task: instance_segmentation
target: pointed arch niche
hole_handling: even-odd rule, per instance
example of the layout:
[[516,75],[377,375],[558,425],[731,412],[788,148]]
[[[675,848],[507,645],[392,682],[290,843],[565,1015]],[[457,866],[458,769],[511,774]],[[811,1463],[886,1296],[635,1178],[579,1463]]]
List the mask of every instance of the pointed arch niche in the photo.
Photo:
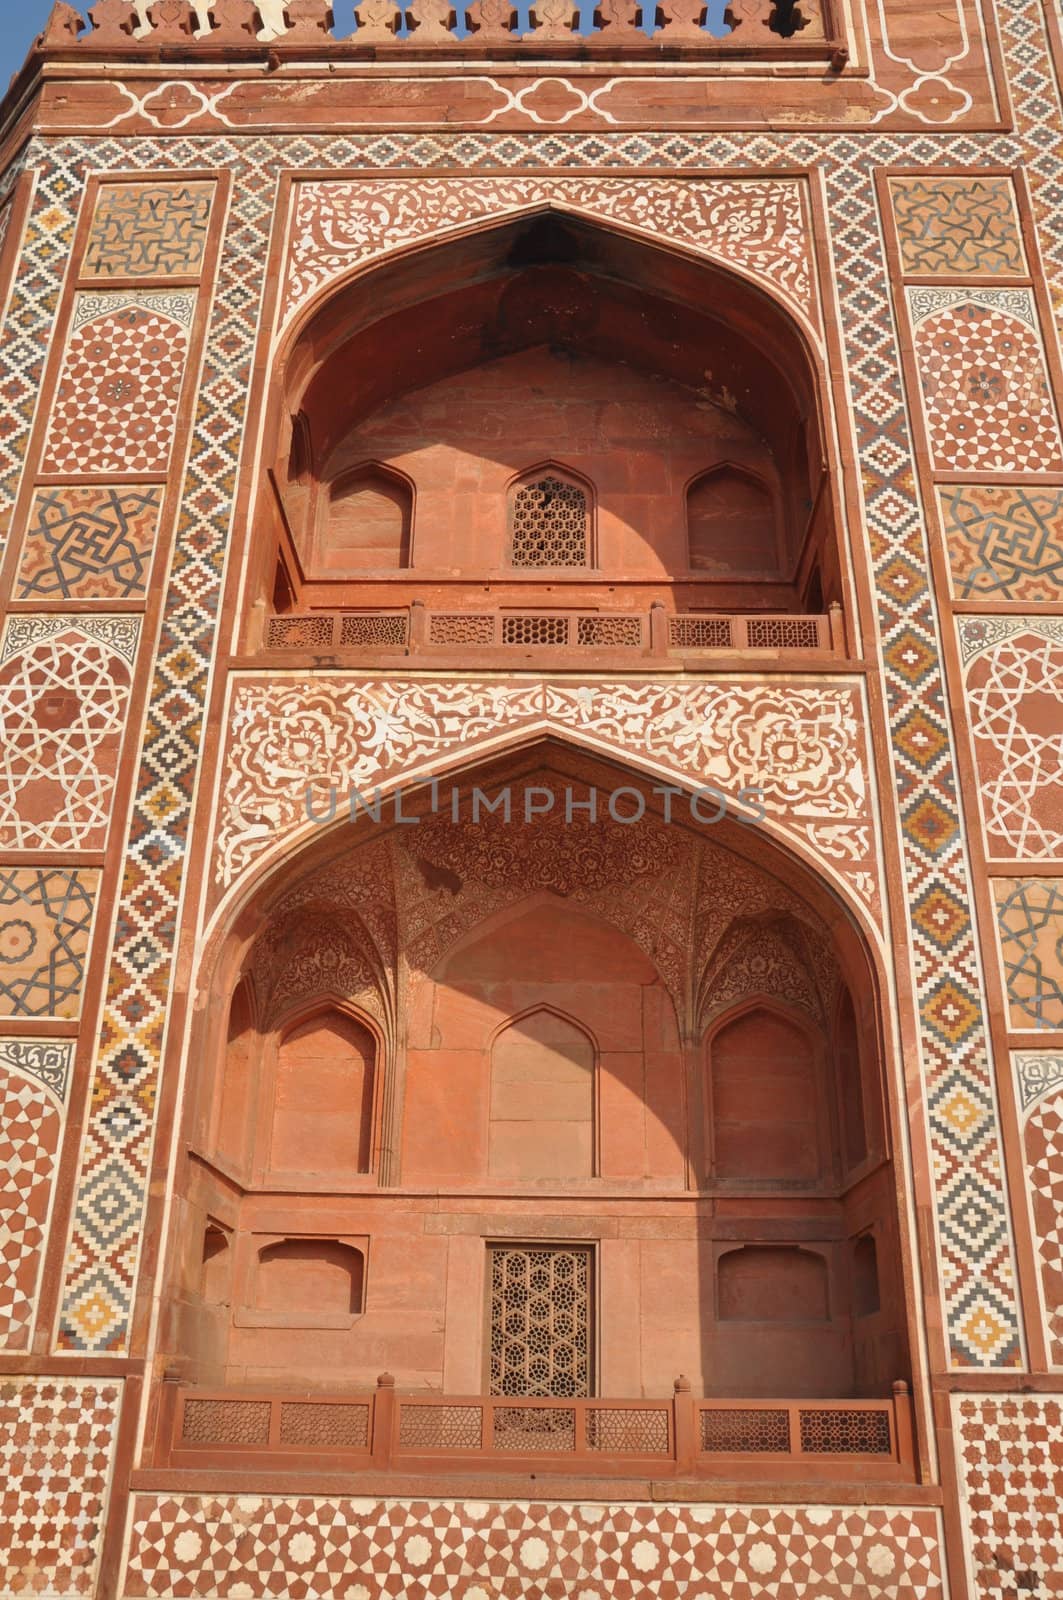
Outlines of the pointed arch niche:
[[289,334],[273,371],[248,604],[269,611],[280,571],[295,591],[292,610],[405,608],[416,602],[446,613],[485,609],[484,583],[495,606],[574,602],[593,610],[798,613],[844,601],[838,542],[838,490],[826,469],[825,377],[794,317],[764,290],[690,253],[634,238],[598,221],[547,209],[394,254],[329,291]]
[[[852,917],[810,870],[746,826],[698,826],[677,801],[667,822],[647,779],[547,739],[482,766],[434,811],[426,788],[414,827],[366,818],[339,826],[263,884],[218,941],[196,984],[201,1000],[192,1064],[161,1352],[200,1384],[264,1383],[365,1391],[386,1368],[402,1387],[475,1394],[485,1381],[487,1345],[527,1357],[490,1323],[496,1301],[517,1324],[519,1282],[578,1287],[590,1382],[603,1397],[667,1396],[679,1371],[707,1396],[883,1396],[908,1367],[896,1175],[889,1141],[879,971]],[[621,784],[646,807],[634,824],[612,819],[602,797]],[[289,1283],[309,1286],[296,1323],[282,1314]],[[539,1306],[536,1339],[575,1325]],[[501,802],[471,819],[475,793]]]

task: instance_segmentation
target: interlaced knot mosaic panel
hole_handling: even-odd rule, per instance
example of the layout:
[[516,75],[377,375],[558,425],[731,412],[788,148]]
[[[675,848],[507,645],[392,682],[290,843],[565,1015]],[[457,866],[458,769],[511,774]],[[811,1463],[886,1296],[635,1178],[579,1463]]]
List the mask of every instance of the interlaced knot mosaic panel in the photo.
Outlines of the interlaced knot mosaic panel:
[[1012,1030],[1020,1031],[1063,1030],[1063,880],[1050,878],[993,878],[992,883],[995,900],[1004,977]]
[[37,491],[31,506],[14,589],[14,598],[53,602],[68,599],[145,599],[164,491],[158,486],[91,486],[47,487]]
[[0,865],[0,1017],[74,1020],[80,1015],[85,969],[100,874],[96,869],[25,868]]
[[[872,179],[879,167],[1023,165],[1032,184],[1043,250],[1059,296],[1063,287],[1063,221],[1057,201],[1063,161],[1056,138],[1045,139],[1045,117],[1060,115],[1039,0],[999,0],[996,7],[1014,95],[1015,135],[769,134],[730,137],[681,133],[371,133],[355,136],[210,138],[123,142],[108,139],[30,142],[25,157],[40,174],[0,353],[12,428],[0,444],[0,504],[9,505],[18,479],[74,221],[71,205],[87,168],[188,167],[235,170],[236,202],[222,264],[176,561],[167,596],[153,692],[168,715],[152,722],[143,748],[101,1057],[98,1063],[67,1283],[64,1348],[125,1348],[144,1207],[162,1034],[187,842],[189,799],[200,748],[203,698],[215,635],[219,576],[223,563],[276,176],[283,167],[357,169],[461,164],[469,169],[613,167],[621,174],[657,162],[678,170],[729,167],[751,173],[803,164],[823,170],[834,229],[834,270],[846,334],[846,361],[861,460],[867,535],[874,567],[892,742],[892,775],[901,821],[932,1154],[947,1336],[956,1366],[1013,1366],[1023,1358],[994,1094],[986,1054],[981,976],[968,911],[970,897],[922,520],[912,486],[912,462]],[[916,712],[937,738],[933,753],[904,737]],[[114,1174],[105,1212],[91,1174],[110,1163]],[[78,1313],[92,1282],[101,1290],[91,1318]]]
[[588,563],[588,517],[587,494],[578,486],[548,474],[514,490],[511,514],[511,561],[515,567],[585,567]]
[[763,1506],[614,1504],[486,1503],[391,1500],[136,1495],[133,1502],[124,1600],[162,1600],[173,1595],[237,1596],[244,1600],[330,1600],[340,1593],[354,1600],[511,1600],[695,1600],[726,1594],[730,1600],[863,1600],[944,1600],[938,1512],[900,1507]]
[[890,179],[890,191],[899,244],[902,270],[906,275],[953,277],[984,276],[1024,276],[1027,269],[1012,178],[1004,176],[956,177],[927,176]]
[[1025,602],[1063,602],[1063,490],[1055,487],[978,485],[971,484],[942,487],[937,492],[954,593],[961,600],[1011,600]]
[[162,278],[197,275],[202,269],[215,184],[210,180],[190,183],[142,183],[102,184],[99,190],[82,271],[84,277]]
[[[494,1395],[534,1398],[589,1396],[592,1388],[592,1256],[589,1248],[558,1246],[541,1247],[496,1245],[489,1251],[489,1311],[488,1316],[489,1392]],[[546,1414],[516,1411],[513,1424],[523,1430],[534,1429]]]

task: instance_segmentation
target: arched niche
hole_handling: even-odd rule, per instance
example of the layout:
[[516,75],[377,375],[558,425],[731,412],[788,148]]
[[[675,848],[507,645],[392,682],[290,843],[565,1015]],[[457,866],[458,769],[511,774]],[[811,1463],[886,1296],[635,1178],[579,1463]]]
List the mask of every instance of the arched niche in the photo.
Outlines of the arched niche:
[[324,485],[320,494],[315,556],[315,569],[339,578],[366,572],[409,567],[413,512],[413,488],[407,477],[374,461],[351,469]]
[[566,1017],[544,1006],[508,1022],[495,1037],[491,1049],[488,1137],[488,1174],[500,1180],[591,1179],[596,1167],[595,1112],[595,1044],[586,1031]]
[[821,1323],[830,1321],[829,1274],[823,1255],[796,1246],[754,1245],[729,1251],[720,1257],[717,1276],[717,1295],[720,1320],[728,1322]]
[[338,1239],[318,1237],[297,1237],[278,1240],[259,1247],[253,1267],[253,1282],[249,1321],[270,1321],[283,1326],[298,1323],[310,1327],[327,1327],[333,1323],[343,1324],[363,1310],[365,1263],[363,1251]]
[[851,994],[847,986],[842,985],[839,996],[834,1035],[834,1056],[837,1071],[842,1141],[845,1161],[850,1170],[859,1167],[867,1158],[869,1152],[859,1030]]
[[786,566],[783,520],[777,487],[771,480],[727,461],[698,476],[688,487],[686,501],[689,562],[691,569],[715,577],[759,576],[777,580],[784,577]]
[[[434,584],[467,582],[470,601],[488,578],[498,599],[523,598],[543,570],[581,570],[572,558],[549,566],[512,562],[510,487],[531,460],[564,460],[570,479],[591,486],[595,509],[585,600],[604,602],[617,583],[645,604],[658,599],[672,609],[802,610],[813,566],[822,570],[822,604],[841,598],[835,486],[825,483],[824,375],[792,315],[759,287],[681,249],[630,237],[605,223],[548,210],[403,251],[336,287],[290,331],[272,375],[265,468],[255,519],[262,560],[252,564],[252,600],[267,600],[276,550],[291,546],[291,568],[300,572],[300,607],[366,603],[373,598],[345,583],[343,563],[318,537],[333,489],[369,461],[409,483],[417,498],[413,566],[359,567],[391,585],[374,603],[431,602]],[[772,503],[777,547],[769,562],[761,493]],[[693,509],[697,558],[692,567],[687,518]],[[705,518],[717,524],[715,535],[702,537]],[[308,472],[304,437],[313,442]],[[293,417],[301,420],[293,452]]]
[[284,1027],[277,1041],[267,1163],[273,1174],[315,1174],[342,1187],[351,1177],[371,1171],[377,1047],[373,1033],[360,1020],[335,1007],[324,1007]]
[[[488,1177],[520,1185],[592,1180],[681,1186],[684,1170],[682,1057],[673,1003],[653,962],[630,936],[600,917],[553,895],[539,895],[475,928],[416,986],[411,1002],[407,1048],[402,1170],[407,1182],[474,1184]],[[511,1112],[519,1106],[530,1136],[524,1140]]]
[[787,1014],[768,1000],[747,1005],[719,1021],[707,1040],[708,1141],[711,1176],[718,1182],[748,1187],[799,1186],[811,1189],[833,1177],[832,1132],[823,1083],[823,1042],[806,1020]]
[[847,1394],[855,1389],[848,1310],[831,1246],[814,1249],[794,1244],[757,1243],[723,1251],[716,1263],[716,1319],[713,1356],[721,1393],[760,1397]]

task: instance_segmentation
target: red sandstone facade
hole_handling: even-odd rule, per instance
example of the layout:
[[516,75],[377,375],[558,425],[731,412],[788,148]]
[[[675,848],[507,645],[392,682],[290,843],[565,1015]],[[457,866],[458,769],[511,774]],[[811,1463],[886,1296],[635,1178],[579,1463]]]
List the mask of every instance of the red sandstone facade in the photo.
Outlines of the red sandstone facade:
[[984,1599],[1061,1593],[1063,1283],[1063,440],[1060,23],[1050,0],[754,0],[588,8],[362,0],[353,35],[328,0],[96,0],[88,22],[60,3],[4,102],[0,238],[0,1596],[522,1600]]

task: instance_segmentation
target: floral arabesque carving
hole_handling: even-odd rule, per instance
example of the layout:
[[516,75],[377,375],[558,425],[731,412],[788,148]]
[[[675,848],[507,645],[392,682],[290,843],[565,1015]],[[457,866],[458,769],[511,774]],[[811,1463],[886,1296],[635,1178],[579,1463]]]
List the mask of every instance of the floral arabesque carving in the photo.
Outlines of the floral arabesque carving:
[[557,178],[495,177],[425,178],[414,180],[306,181],[297,187],[280,319],[283,324],[320,289],[357,265],[421,239],[549,204],[691,248],[769,286],[814,326],[817,316],[803,181],[795,179],[680,180],[659,178]]
[[814,688],[706,682],[685,686],[663,681],[506,683],[490,680],[385,680],[340,676],[316,679],[312,687],[249,675],[235,681],[231,699],[225,782],[216,840],[216,884],[225,890],[271,851],[306,836],[330,814],[343,819],[352,787],[366,797],[425,779],[429,774],[536,734],[555,735],[634,764],[681,789],[709,788],[729,797],[738,813],[743,791],[758,790],[763,813],[774,829],[811,852],[875,914],[878,910],[878,870],[868,793],[866,743],[858,689],[826,681]]

